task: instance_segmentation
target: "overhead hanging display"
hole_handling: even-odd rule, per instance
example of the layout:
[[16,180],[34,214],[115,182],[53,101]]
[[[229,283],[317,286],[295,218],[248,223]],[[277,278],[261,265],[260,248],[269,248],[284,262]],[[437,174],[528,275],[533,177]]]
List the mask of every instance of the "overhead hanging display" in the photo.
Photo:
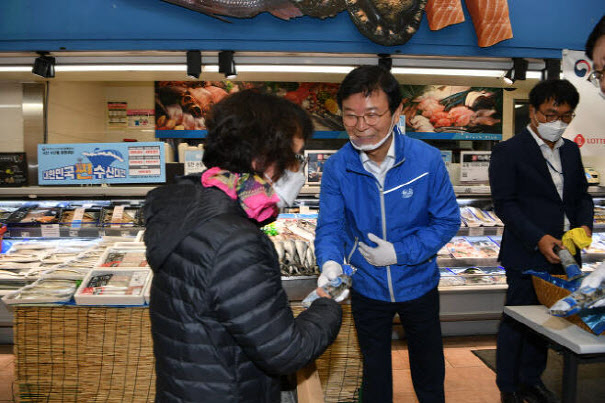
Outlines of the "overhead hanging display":
[[406,135],[416,138],[426,139],[483,140],[502,140],[502,88],[456,86],[438,86],[402,85],[403,101],[403,112],[405,116],[406,128]]
[[[223,81],[161,81],[155,83],[156,121],[156,138],[202,138],[206,137],[205,116],[213,105],[231,93],[244,89],[255,88],[259,90],[282,96],[304,108],[312,117],[315,128],[313,138],[348,138],[342,123],[340,110],[336,100],[336,95],[339,87],[338,83],[290,82],[255,82],[227,80]],[[487,140],[500,140],[502,136],[502,89],[487,87],[402,85],[403,101],[403,112],[405,116],[406,134],[412,137],[423,139]]]
[[223,81],[199,81],[191,82],[169,81],[155,82],[156,118],[156,137],[162,138],[171,137],[205,137],[205,117],[212,105],[218,102],[231,93],[244,89],[256,88],[261,91],[282,96],[299,105],[309,112],[314,122],[315,128],[320,137],[341,137],[346,138],[342,124],[340,116],[340,111],[336,101],[336,95],[339,85],[334,83],[288,82],[255,82],[227,80]]
[[[359,32],[375,43],[386,46],[404,45],[418,30],[426,6],[430,30],[438,30],[450,25],[463,22],[465,20],[460,0],[409,0],[405,1],[375,0],[273,0],[242,2],[236,2],[224,0],[164,0],[164,1],[203,13],[221,19],[219,16],[242,18],[251,18],[263,12],[268,12],[275,16],[284,20],[304,16],[326,19],[346,10]],[[465,0],[474,25],[480,47],[487,47],[513,37],[509,16],[507,0],[496,0],[490,3],[480,0]]]

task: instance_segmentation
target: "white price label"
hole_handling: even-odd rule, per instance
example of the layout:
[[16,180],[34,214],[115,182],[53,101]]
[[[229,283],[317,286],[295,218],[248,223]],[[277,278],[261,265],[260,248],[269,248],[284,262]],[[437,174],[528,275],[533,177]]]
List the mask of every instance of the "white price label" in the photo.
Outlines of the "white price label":
[[484,234],[484,228],[482,227],[469,227],[469,236],[483,236]]
[[59,238],[60,236],[59,224],[47,224],[41,226],[41,233],[42,237],[51,238]]
[[125,206],[121,205],[115,207],[112,213],[111,223],[111,227],[118,227],[119,229],[121,222],[122,224],[123,217],[124,207]]
[[78,208],[74,210],[74,215],[72,219],[71,227],[74,228],[80,228],[84,214],[84,208]]

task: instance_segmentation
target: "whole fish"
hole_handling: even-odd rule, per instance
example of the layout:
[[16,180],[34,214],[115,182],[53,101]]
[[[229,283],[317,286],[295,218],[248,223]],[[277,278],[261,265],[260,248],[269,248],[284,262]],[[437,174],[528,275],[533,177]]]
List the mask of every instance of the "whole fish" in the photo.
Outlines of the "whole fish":
[[253,17],[262,12],[269,12],[276,17],[286,20],[293,18],[303,16],[302,12],[290,0],[164,0],[164,1],[206,14],[215,17],[219,15],[240,18],[248,18]]
[[346,5],[344,0],[290,0],[301,10],[303,14],[311,17],[322,18],[322,19],[335,16],[346,9]]

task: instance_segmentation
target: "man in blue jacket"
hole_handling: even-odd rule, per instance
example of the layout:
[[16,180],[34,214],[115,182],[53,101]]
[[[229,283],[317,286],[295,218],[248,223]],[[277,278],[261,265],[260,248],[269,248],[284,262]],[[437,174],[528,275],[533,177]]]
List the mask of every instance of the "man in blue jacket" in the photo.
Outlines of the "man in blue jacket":
[[423,142],[400,135],[395,128],[402,109],[399,83],[390,72],[378,66],[361,66],[349,73],[342,82],[337,98],[350,141],[326,161],[322,178],[319,215],[315,245],[318,262],[323,271],[317,282],[320,287],[342,273],[342,262],[349,263],[358,270],[353,277],[352,310],[363,360],[362,401],[383,403],[392,401],[391,339],[393,318],[398,313],[407,336],[412,379],[419,402],[444,402],[444,363],[439,314],[439,297],[437,288],[440,277],[435,255],[456,233],[460,224],[459,210],[450,180],[439,151]]
[[[501,245],[499,260],[506,270],[508,288],[506,298],[506,305],[535,305],[539,304],[530,276],[522,274],[526,269],[541,270],[556,274],[565,274],[555,249],[564,247],[560,239],[567,230],[582,227],[587,236],[591,236],[593,221],[593,201],[587,190],[587,182],[578,146],[573,142],[561,137],[567,126],[574,117],[574,110],[579,101],[579,93],[568,80],[553,79],[538,83],[530,92],[530,124],[514,137],[495,146],[492,151],[489,172],[492,196],[496,213],[505,225]],[[540,377],[546,366],[547,358],[547,346],[545,341],[504,314],[499,329],[497,343],[497,382],[503,403],[512,403],[525,401],[543,403],[558,402],[556,396],[543,385]]]

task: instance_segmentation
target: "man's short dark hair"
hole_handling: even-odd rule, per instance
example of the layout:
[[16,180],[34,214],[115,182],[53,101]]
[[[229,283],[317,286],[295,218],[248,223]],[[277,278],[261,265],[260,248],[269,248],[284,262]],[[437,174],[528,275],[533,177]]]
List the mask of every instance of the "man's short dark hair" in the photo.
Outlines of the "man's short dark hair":
[[342,110],[342,101],[355,94],[360,93],[367,97],[376,90],[381,89],[386,93],[389,103],[390,112],[393,113],[399,106],[402,100],[401,90],[399,84],[393,75],[387,70],[379,66],[371,66],[367,65],[358,67],[353,70],[345,77],[340,86],[337,96],[338,105]]
[[[230,95],[212,107],[205,121],[208,130],[203,161],[208,168],[217,167],[236,173],[262,173],[269,164],[276,163],[276,177],[281,176],[285,169],[296,163],[295,153],[292,149],[293,138],[300,135],[305,141],[311,137],[313,130],[313,124],[308,114],[299,106],[283,98],[253,90],[245,90]],[[254,169],[251,163],[256,159],[259,165]]]
[[598,39],[605,35],[605,14],[594,28],[588,38],[585,46],[586,50],[585,51],[587,56],[592,60],[593,56],[594,47]]
[[579,94],[575,87],[568,80],[554,79],[548,79],[540,82],[530,90],[529,99],[530,103],[534,108],[539,109],[540,105],[552,99],[557,105],[568,104],[573,109],[575,109],[579,101]]

